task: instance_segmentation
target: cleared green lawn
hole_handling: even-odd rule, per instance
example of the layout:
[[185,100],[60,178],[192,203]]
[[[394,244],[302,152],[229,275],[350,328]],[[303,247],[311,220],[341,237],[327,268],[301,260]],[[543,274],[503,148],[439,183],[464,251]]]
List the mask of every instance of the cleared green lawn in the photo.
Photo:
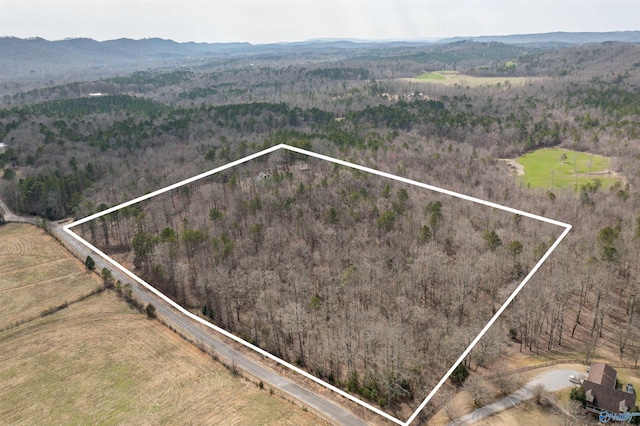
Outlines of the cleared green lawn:
[[415,78],[422,80],[444,80],[448,77],[440,73],[429,72],[431,73],[425,73]]
[[595,183],[596,179],[600,181],[603,187],[610,187],[619,180],[614,177],[609,176],[610,158],[558,148],[545,148],[520,156],[516,161],[524,167],[524,175],[520,177],[525,184],[533,188],[537,187],[550,188],[572,188],[576,185],[583,185],[589,183]]

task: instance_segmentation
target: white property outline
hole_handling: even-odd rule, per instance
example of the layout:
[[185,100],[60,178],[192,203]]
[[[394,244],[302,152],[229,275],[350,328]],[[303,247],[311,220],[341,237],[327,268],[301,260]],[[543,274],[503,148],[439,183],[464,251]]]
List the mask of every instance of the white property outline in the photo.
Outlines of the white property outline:
[[[64,231],[99,255],[118,269],[138,283],[159,297],[182,314],[284,366],[401,426],[407,426],[411,424],[462,361],[466,358],[473,348],[561,242],[571,229],[572,225],[530,213],[433,186],[327,156],[284,144],[280,144],[174,184],[78,220],[63,226]],[[284,149],[387,178],[501,210],[527,217],[564,228],[561,234],[497,311],[464,352],[460,356],[414,412],[406,421],[402,421],[334,386],[287,362],[266,351],[195,315],[185,309],[75,233],[69,229],[121,209],[164,193],[273,152],[280,149]]]

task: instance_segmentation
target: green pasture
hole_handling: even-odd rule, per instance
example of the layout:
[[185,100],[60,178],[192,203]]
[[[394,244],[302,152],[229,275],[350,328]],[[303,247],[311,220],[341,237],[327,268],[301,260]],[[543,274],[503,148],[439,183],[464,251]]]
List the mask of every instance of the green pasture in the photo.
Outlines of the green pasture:
[[445,75],[441,73],[429,72],[430,73],[425,73],[415,78],[422,80],[444,80],[448,78]]
[[595,183],[598,179],[603,187],[609,187],[615,184],[618,179],[609,175],[610,158],[558,148],[543,148],[519,157],[516,161],[524,167],[524,175],[519,177],[525,184],[533,188],[539,187],[546,188],[572,188],[576,185],[583,185],[589,183]]

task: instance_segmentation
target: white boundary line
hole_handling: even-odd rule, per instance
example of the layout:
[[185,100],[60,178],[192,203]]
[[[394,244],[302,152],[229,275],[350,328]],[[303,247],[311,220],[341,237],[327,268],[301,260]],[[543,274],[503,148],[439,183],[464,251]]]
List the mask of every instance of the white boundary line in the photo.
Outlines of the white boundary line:
[[[537,271],[568,233],[571,229],[571,225],[537,215],[419,182],[298,148],[283,144],[275,146],[174,184],[78,220],[63,226],[64,231],[99,255],[132,279],[159,297],[182,314],[284,366],[395,423],[401,426],[407,426],[411,424],[453,372]],[[75,233],[69,229],[110,213],[196,181],[232,167],[273,152],[280,149],[285,149],[394,180],[423,188],[494,208],[538,220],[564,228],[563,232],[542,257],[457,360],[420,405],[406,421],[402,421],[375,407],[283,360],[260,348],[245,341],[223,329],[200,318],[185,309]]]

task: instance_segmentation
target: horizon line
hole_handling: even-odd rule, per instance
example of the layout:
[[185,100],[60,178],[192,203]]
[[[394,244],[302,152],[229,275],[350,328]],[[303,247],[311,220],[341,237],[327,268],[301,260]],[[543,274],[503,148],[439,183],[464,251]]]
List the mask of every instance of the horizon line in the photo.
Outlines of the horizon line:
[[363,43],[396,43],[400,42],[413,43],[425,42],[428,43],[434,43],[445,40],[463,40],[467,39],[515,37],[549,35],[558,34],[601,34],[624,33],[640,33],[640,30],[634,29],[628,30],[590,31],[562,31],[562,30],[543,32],[502,34],[462,35],[448,36],[434,36],[398,38],[397,37],[389,38],[374,39],[353,37],[317,37],[300,40],[286,41],[274,41],[257,43],[248,41],[197,41],[193,40],[185,41],[178,41],[171,38],[167,38],[160,36],[153,36],[141,38],[136,38],[124,36],[120,37],[100,40],[87,36],[73,36],[57,39],[49,39],[45,37],[37,35],[29,37],[22,37],[11,35],[0,35],[0,39],[15,39],[28,41],[35,40],[43,40],[49,42],[59,42],[79,40],[89,40],[100,43],[123,40],[137,41],[154,40],[170,41],[179,44],[204,44],[208,45],[219,44],[248,44],[252,46],[262,46],[284,44],[290,44],[348,42],[356,44]]

